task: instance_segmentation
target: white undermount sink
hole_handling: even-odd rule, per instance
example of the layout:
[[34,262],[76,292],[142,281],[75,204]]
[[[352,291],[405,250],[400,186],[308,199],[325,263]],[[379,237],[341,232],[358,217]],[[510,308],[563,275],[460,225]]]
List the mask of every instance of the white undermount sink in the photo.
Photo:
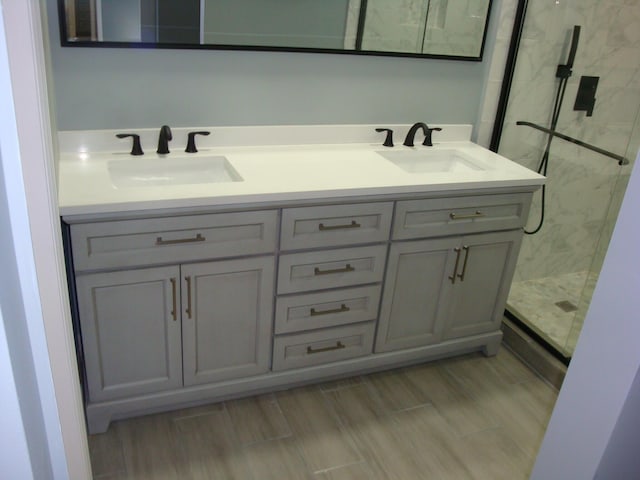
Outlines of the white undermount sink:
[[433,150],[421,149],[419,150],[400,150],[378,151],[377,153],[400,168],[409,173],[451,173],[477,171],[483,171],[489,168],[481,162],[463,153],[456,149],[441,149]]
[[225,156],[208,156],[188,157],[184,156],[170,156],[159,158],[132,158],[113,160],[108,161],[108,169],[112,184],[117,188],[153,186],[162,186],[233,182],[244,181]]

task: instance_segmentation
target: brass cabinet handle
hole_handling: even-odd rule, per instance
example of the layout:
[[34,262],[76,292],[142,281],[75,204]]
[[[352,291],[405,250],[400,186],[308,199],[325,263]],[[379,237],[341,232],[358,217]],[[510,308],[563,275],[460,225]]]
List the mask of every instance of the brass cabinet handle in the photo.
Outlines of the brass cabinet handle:
[[318,226],[319,231],[337,230],[342,229],[347,229],[360,228],[361,224],[357,223],[354,219],[350,224],[337,225],[333,226],[326,226],[322,223],[321,222]]
[[346,304],[341,304],[340,308],[326,310],[320,311],[316,311],[315,308],[311,308],[310,311],[310,316],[315,316],[326,315],[331,314],[342,313],[350,311],[350,308],[345,305]]
[[460,258],[461,249],[456,247],[454,250],[457,253],[456,258],[455,265],[453,270],[453,274],[448,277],[450,279],[452,284],[455,284],[457,271],[458,269]]
[[354,270],[356,269],[349,264],[345,264],[347,265],[343,268],[334,269],[326,270],[321,270],[317,267],[314,268],[314,275],[324,275],[342,273],[346,273],[356,271]]
[[172,240],[165,240],[161,237],[157,237],[156,242],[156,246],[167,245],[180,244],[187,243],[202,242],[207,239],[199,233],[195,236],[197,237]]
[[322,348],[314,349],[308,345],[307,350],[307,354],[313,354],[331,351],[347,348],[344,344],[339,341],[337,341],[335,346],[331,346]]
[[482,211],[477,210],[476,212],[472,214],[468,214],[460,215],[453,212],[449,215],[452,220],[458,220],[469,219],[478,218],[486,216],[487,215],[481,212]]
[[186,276],[185,279],[187,286],[187,307],[185,311],[185,312],[190,320],[192,317],[192,311],[191,290],[191,276]]
[[463,246],[463,250],[465,251],[465,258],[463,263],[462,272],[461,274],[458,274],[458,276],[463,283],[465,275],[466,274],[467,262],[469,257],[469,253],[470,249],[469,246]]
[[177,321],[177,316],[176,305],[177,301],[176,288],[176,279],[174,278],[170,278],[170,280],[172,288],[172,309],[171,314],[173,318],[174,321]]

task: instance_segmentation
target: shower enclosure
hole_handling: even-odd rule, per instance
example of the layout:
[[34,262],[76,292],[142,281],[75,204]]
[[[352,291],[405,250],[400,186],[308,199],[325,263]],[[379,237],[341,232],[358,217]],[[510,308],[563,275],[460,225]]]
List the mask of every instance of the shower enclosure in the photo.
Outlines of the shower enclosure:
[[[536,171],[547,147],[548,153],[547,182],[544,203],[541,192],[536,193],[526,231],[535,231],[544,210],[544,221],[538,233],[525,236],[508,302],[508,311],[564,357],[571,357],[586,314],[640,142],[638,115],[640,108],[640,2],[623,0],[519,0],[518,5],[512,50],[516,62],[509,81],[504,82],[502,113],[498,114],[492,147],[501,154]],[[580,26],[580,37],[557,122],[554,126],[552,117],[559,81],[559,65],[567,65],[576,24]],[[536,127],[543,127],[603,151],[598,152],[557,136],[550,139],[549,134]],[[584,95],[596,98],[591,110],[584,107]],[[615,157],[625,157],[629,163],[621,165]]]

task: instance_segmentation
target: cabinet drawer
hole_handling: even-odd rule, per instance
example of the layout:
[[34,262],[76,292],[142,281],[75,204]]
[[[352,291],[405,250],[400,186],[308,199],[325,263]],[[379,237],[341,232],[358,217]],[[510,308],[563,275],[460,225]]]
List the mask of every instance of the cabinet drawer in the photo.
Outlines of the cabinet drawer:
[[278,298],[276,305],[275,330],[277,334],[294,332],[315,329],[377,319],[381,289],[379,285],[370,286],[335,290],[324,292],[290,296]]
[[283,209],[281,235],[281,249],[284,250],[378,242],[388,240],[393,208],[393,203],[354,204],[348,205],[292,208]]
[[532,193],[523,193],[428,199],[401,201],[397,202],[395,219],[393,231],[393,239],[408,239],[426,237],[520,228],[524,226],[528,215]]
[[302,291],[316,290],[378,282],[382,280],[387,247],[383,245],[375,246],[281,255],[279,263],[278,282],[278,294]]
[[71,225],[74,264],[76,271],[113,267],[184,261],[273,252],[276,244],[277,218],[277,211],[231,213],[195,215],[134,220],[127,220]]
[[308,333],[280,336],[274,338],[273,371],[278,371],[332,362],[365,355],[371,354],[375,327],[373,322],[359,324],[333,328]]

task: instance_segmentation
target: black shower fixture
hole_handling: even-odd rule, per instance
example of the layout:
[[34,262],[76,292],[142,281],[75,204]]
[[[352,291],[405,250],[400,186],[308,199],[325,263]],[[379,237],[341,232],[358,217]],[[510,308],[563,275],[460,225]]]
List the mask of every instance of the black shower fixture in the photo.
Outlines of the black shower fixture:
[[[556,73],[556,78],[560,79],[557,88],[556,96],[554,102],[549,130],[554,133],[556,130],[569,77],[572,75],[572,70],[579,42],[581,27],[576,24],[573,28],[568,58],[567,63],[558,65]],[[547,175],[551,145],[554,134],[548,134],[546,142],[546,146],[538,167],[537,172],[545,176]],[[525,229],[525,234],[531,235],[539,232],[544,223],[546,196],[546,185],[543,184],[541,198],[541,210],[539,223],[535,229],[530,231]]]
[[572,75],[572,70],[576,55],[580,36],[581,26],[575,25],[573,29],[572,37],[571,42],[567,63],[563,65],[562,64],[558,65],[556,73],[556,78],[567,79]]
[[586,111],[586,116],[591,118],[595,105],[596,98],[595,97],[598,84],[600,77],[588,76],[582,76],[580,82],[574,106],[574,111]]

